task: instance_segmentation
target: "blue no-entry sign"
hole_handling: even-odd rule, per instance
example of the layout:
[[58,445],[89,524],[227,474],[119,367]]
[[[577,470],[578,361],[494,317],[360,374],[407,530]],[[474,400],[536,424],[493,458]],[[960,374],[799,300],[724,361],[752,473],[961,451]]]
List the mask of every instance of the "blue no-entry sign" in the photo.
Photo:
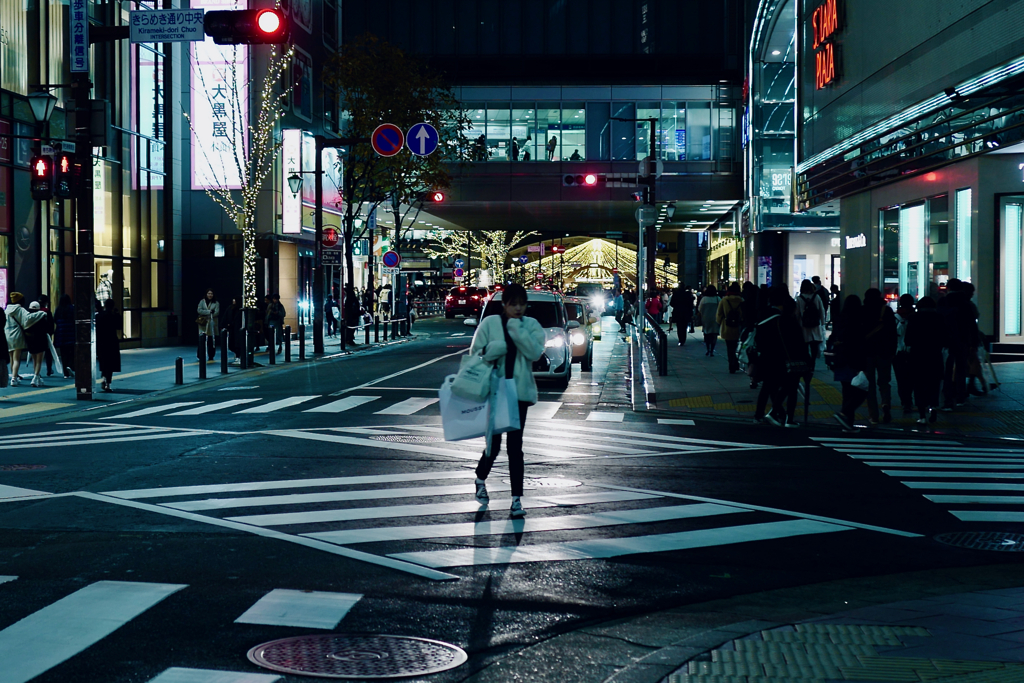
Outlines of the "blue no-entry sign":
[[439,140],[438,131],[431,125],[425,122],[416,124],[410,128],[406,136],[406,143],[409,149],[414,155],[421,156],[426,156],[431,154],[437,149]]
[[396,155],[402,148],[404,144],[404,135],[400,128],[391,123],[385,123],[377,127],[371,135],[371,144],[375,152],[382,156],[387,157]]

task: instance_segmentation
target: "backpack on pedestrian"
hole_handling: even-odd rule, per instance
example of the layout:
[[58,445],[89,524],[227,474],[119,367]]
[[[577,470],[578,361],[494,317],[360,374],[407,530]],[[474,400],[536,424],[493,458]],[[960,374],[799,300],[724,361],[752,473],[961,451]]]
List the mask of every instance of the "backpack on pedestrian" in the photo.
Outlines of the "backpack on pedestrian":
[[822,321],[820,311],[814,298],[808,300],[804,298],[804,309],[801,315],[801,325],[805,328],[810,328],[819,327]]
[[724,321],[726,325],[732,328],[740,328],[742,320],[741,305],[736,303],[728,312],[725,317]]

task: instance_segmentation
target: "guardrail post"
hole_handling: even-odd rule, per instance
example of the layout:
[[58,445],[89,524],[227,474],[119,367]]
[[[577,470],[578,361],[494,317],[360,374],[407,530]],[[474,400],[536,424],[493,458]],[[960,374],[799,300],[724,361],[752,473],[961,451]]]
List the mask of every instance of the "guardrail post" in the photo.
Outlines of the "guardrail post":
[[180,356],[175,359],[175,385],[183,385],[183,360]]
[[298,326],[298,332],[299,352],[298,361],[305,361],[305,326],[301,322]]
[[292,360],[291,355],[291,326],[284,326],[284,362],[289,364]]

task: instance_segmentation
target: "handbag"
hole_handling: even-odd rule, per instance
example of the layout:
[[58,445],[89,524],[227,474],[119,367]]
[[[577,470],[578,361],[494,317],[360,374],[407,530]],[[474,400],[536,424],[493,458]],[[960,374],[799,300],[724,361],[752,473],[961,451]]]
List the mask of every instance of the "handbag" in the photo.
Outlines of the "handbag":
[[196,320],[196,324],[202,327],[206,327],[209,322],[209,317],[200,315]]
[[867,390],[869,383],[869,379],[863,371],[859,371],[856,375],[851,381],[851,386],[861,390]]
[[465,400],[480,402],[486,401],[491,391],[491,375],[493,368],[491,364],[484,360],[482,354],[465,356],[460,360],[460,368],[451,384],[451,390],[454,395]]
[[491,434],[500,434],[521,429],[518,405],[518,393],[514,379],[496,379],[495,388],[490,397]]

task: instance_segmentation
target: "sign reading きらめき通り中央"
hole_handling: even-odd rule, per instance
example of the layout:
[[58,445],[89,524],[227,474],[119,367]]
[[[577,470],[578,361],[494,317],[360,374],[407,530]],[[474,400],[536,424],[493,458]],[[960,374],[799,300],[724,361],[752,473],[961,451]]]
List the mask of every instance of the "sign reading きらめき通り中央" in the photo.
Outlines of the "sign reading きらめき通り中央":
[[144,10],[134,10],[130,12],[130,43],[188,42],[205,40],[204,23],[205,10],[201,8],[191,9]]
[[848,249],[863,248],[867,246],[867,240],[865,234],[862,233],[856,236],[846,236],[846,248]]

